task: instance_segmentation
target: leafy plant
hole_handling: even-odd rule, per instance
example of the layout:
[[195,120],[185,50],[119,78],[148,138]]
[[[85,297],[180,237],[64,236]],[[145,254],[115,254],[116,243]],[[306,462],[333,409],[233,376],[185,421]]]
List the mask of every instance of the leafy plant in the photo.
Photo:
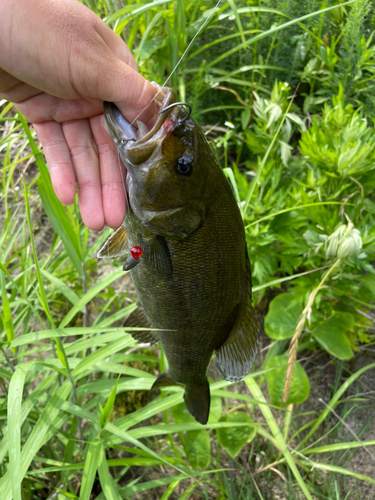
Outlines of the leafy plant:
[[[345,498],[340,491],[352,492],[345,479],[375,484],[372,473],[353,468],[349,460],[354,452],[370,452],[375,440],[361,441],[374,417],[373,401],[358,383],[375,368],[374,362],[358,369],[344,364],[364,347],[369,355],[373,341],[373,304],[375,299],[374,246],[375,235],[373,97],[373,4],[363,0],[347,2],[227,2],[213,13],[214,2],[136,1],[121,5],[111,0],[85,2],[128,42],[145,77],[163,83],[204,22],[203,31],[175,71],[171,80],[181,99],[190,102],[231,182],[243,217],[253,273],[256,308],[265,318],[263,327],[270,340],[264,362],[240,384],[211,380],[212,405],[208,426],[202,427],[187,413],[179,387],[168,388],[158,398],[148,396],[158,364],[165,365],[164,353],[138,346],[120,324],[136,307],[133,295],[127,291],[122,270],[99,266],[94,256],[108,233],[92,238],[80,219],[78,206],[63,207],[55,197],[39,144],[29,124],[4,101],[0,101],[1,214],[0,255],[1,320],[0,409],[2,440],[0,444],[0,500],[50,498],[116,499],[155,493],[160,499],[196,497],[226,499],[262,498],[262,492],[293,498]],[[325,353],[335,374],[332,388],[327,386],[323,401],[309,406],[308,392],[314,390],[314,372],[308,364]],[[371,412],[352,437],[346,421],[364,410]]]

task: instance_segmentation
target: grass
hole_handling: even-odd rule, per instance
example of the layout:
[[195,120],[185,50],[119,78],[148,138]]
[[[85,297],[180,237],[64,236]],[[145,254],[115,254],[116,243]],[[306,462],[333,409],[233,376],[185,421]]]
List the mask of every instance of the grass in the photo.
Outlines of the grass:
[[[187,415],[179,387],[170,388],[157,397],[148,395],[159,363],[165,365],[164,354],[157,349],[138,346],[120,323],[137,305],[119,262],[109,269],[99,266],[94,255],[109,234],[93,235],[82,225],[77,204],[64,208],[54,195],[42,151],[32,128],[8,103],[0,101],[1,216],[0,257],[1,316],[0,409],[2,439],[0,445],[0,496],[1,500],[66,499],[174,498],[235,499],[297,498],[320,499],[371,498],[374,485],[373,448],[374,403],[370,383],[375,364],[354,354],[363,348],[372,356],[374,286],[371,274],[374,251],[372,150],[362,150],[350,160],[359,168],[347,175],[318,164],[319,155],[333,147],[329,142],[317,142],[305,131],[312,113],[320,130],[332,130],[338,122],[355,143],[367,144],[373,133],[371,122],[372,102],[366,86],[371,71],[363,60],[372,61],[371,43],[360,42],[366,29],[372,29],[372,5],[361,0],[337,4],[322,2],[257,3],[223,2],[207,22],[214,2],[134,2],[120,8],[114,0],[84,2],[129,43],[146,78],[163,83],[204,21],[206,25],[174,73],[171,84],[192,106],[202,125],[210,125],[208,137],[230,180],[243,215],[254,278],[254,292],[258,311],[265,317],[265,345],[256,369],[239,385],[219,380],[211,382],[212,408],[208,425],[203,427]],[[310,391],[284,406],[274,379],[287,370],[274,363],[288,356],[289,342],[308,303],[310,321],[301,329],[296,361],[310,383]],[[349,217],[361,236],[362,249],[342,258],[337,270],[333,265],[338,259],[329,256],[327,243],[339,224],[346,224]],[[351,326],[344,335],[346,344],[320,345],[317,329],[329,324],[331,331],[342,318]],[[348,145],[339,139],[334,149],[346,154]],[[329,268],[330,277],[307,302]],[[218,134],[213,124],[235,123]],[[348,348],[353,355],[348,362],[337,347]],[[337,81],[344,70],[347,77],[340,91]],[[367,126],[359,134],[357,123],[364,119]],[[325,378],[322,389],[315,373]],[[290,90],[301,83],[292,100]],[[283,299],[290,309],[278,309]],[[287,74],[289,83],[276,81]],[[356,94],[352,89],[350,78],[356,81]]]

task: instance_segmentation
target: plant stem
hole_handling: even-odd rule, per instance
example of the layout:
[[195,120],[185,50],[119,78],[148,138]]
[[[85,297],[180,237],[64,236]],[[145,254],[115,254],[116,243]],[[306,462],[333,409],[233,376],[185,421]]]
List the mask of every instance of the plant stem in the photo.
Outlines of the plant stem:
[[291,384],[294,365],[297,355],[298,344],[305,325],[306,320],[311,313],[313,304],[316,296],[319,291],[323,288],[324,283],[336,266],[340,263],[341,259],[338,259],[330,268],[324,276],[320,283],[318,287],[313,290],[310,295],[306,306],[301,315],[294,334],[292,338],[290,347],[287,370],[286,379],[283,396],[283,402],[286,403],[287,401]]

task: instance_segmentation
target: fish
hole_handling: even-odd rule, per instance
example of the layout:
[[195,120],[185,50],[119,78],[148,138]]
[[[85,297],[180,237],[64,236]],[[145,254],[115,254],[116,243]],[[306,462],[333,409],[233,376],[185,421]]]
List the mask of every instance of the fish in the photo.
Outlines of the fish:
[[159,375],[152,386],[153,390],[175,385],[184,387],[184,400],[189,413],[201,424],[207,424],[210,408],[210,390],[207,375],[212,356],[216,355],[216,367],[221,377],[228,381],[239,381],[248,374],[253,364],[258,347],[259,326],[252,304],[251,269],[241,215],[231,187],[202,130],[189,115],[185,103],[176,103],[176,96],[171,88],[159,88],[157,104],[161,111],[150,131],[141,121],[136,128],[125,119],[115,104],[107,102],[103,106],[107,125],[126,170],[127,210],[123,224],[110,236],[98,253],[98,258],[127,257],[123,269],[129,269],[138,299],[138,307],[127,319],[124,326],[141,328],[130,333],[138,342],[161,343],[168,362],[168,369]]

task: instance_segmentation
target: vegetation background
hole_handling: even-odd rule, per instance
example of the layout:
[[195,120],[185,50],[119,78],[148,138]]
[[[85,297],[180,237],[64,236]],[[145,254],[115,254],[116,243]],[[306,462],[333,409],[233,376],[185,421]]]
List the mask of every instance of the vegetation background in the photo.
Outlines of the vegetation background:
[[[202,126],[231,183],[243,217],[252,267],[255,305],[264,326],[257,366],[242,384],[229,384],[211,373],[212,408],[208,425],[203,428],[187,414],[179,387],[169,388],[156,398],[148,392],[157,374],[167,363],[161,350],[136,344],[121,326],[124,318],[136,308],[134,291],[119,262],[98,264],[95,253],[109,234],[93,235],[82,224],[77,206],[63,207],[55,197],[40,145],[32,128],[10,103],[0,101],[1,222],[0,243],[1,336],[0,379],[1,394],[0,493],[1,500],[126,499],[371,499],[375,494],[374,405],[375,198],[375,146],[374,123],[375,91],[374,2],[369,0],[327,1],[222,0],[169,82],[193,108],[193,116]],[[165,0],[145,1],[87,0],[83,1],[126,41],[146,78],[162,84],[216,4],[210,0]]]

